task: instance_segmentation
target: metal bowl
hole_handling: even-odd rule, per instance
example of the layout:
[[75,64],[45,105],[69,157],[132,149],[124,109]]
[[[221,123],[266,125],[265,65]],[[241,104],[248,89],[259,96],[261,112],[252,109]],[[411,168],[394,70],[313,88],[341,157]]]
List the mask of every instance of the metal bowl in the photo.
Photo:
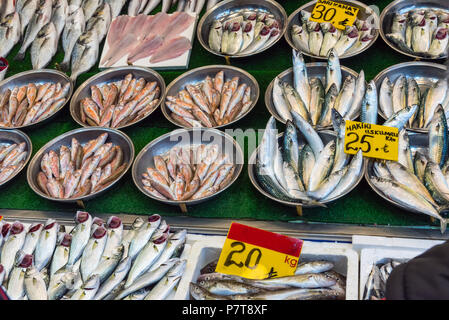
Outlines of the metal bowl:
[[[27,176],[28,184],[35,193],[44,198],[49,200],[66,203],[75,203],[79,201],[89,200],[99,196],[114,186],[126,173],[131,167],[135,153],[134,146],[131,139],[126,135],[120,131],[110,128],[93,127],[89,128],[80,128],[67,132],[44,145],[36,154],[31,161],[27,171]],[[59,154],[59,150],[62,145],[70,146],[72,138],[76,138],[82,146],[89,141],[96,138],[103,133],[108,133],[108,137],[106,142],[111,142],[115,145],[120,146],[123,151],[123,162],[129,163],[123,173],[113,182],[102,190],[90,194],[79,198],[63,199],[52,198],[41,191],[37,183],[37,176],[41,169],[40,165],[43,155],[51,150],[53,150]]]
[[[309,79],[315,77],[319,78],[323,81],[325,81],[327,64],[326,62],[318,62],[314,63],[310,63],[306,64]],[[278,113],[274,105],[272,93],[275,79],[273,79],[266,89],[265,96],[265,104],[268,110],[279,122],[286,123],[286,122]],[[289,68],[281,73],[277,76],[280,80],[284,81],[293,86],[294,82],[293,77],[293,68]],[[347,67],[341,66],[343,80],[349,75],[350,75],[356,78],[358,77],[358,73]],[[332,125],[323,127],[317,126],[316,129],[323,130],[332,129]],[[359,115],[358,115],[353,119],[350,120],[355,120]]]
[[166,89],[165,86],[165,82],[162,76],[155,71],[149,68],[141,67],[128,66],[126,67],[121,67],[109,69],[93,76],[87,80],[77,89],[72,98],[70,105],[70,112],[73,119],[80,125],[84,127],[92,127],[89,125],[81,121],[80,110],[80,104],[81,100],[87,97],[90,97],[90,87],[93,85],[99,85],[99,86],[113,82],[123,80],[127,74],[131,73],[134,78],[143,78],[147,81],[157,81],[160,91],[159,102],[150,113],[140,120],[139,120],[114,129],[121,129],[132,126],[148,118],[159,106],[164,98]]
[[[357,17],[362,20],[366,20],[368,17],[373,16],[374,18],[374,25],[376,26],[374,29],[374,39],[364,49],[360,50],[354,52],[349,54],[345,54],[339,57],[340,59],[349,58],[357,55],[369,49],[376,41],[379,35],[379,18],[375,11],[374,11],[367,5],[363,3],[353,0],[355,1],[339,1],[339,3],[345,4],[356,7],[360,9]],[[303,54],[316,59],[327,59],[327,57],[317,56],[305,51],[303,51],[299,48],[296,48],[294,44],[292,39],[291,32],[293,25],[299,24],[299,18],[301,10],[312,12],[318,1],[314,0],[305,4],[296,10],[288,17],[287,24],[287,30],[284,35],[287,42],[291,47],[302,52]]]
[[[394,205],[404,210],[411,212],[418,213],[422,213],[409,207],[404,206],[401,204],[394,201],[389,198],[373,184],[370,178],[371,176],[375,176],[373,169],[373,164],[376,159],[370,159],[367,161],[365,161],[365,178],[368,183],[373,190],[381,197],[385,200]],[[409,133],[409,143],[413,158],[415,154],[418,151],[424,155],[428,157],[428,134],[418,133]]]
[[66,105],[72,95],[74,89],[74,85],[66,74],[63,73],[56,70],[48,69],[42,69],[40,70],[32,70],[19,73],[8,78],[0,82],[0,94],[3,94],[4,91],[8,89],[12,90],[14,87],[18,87],[26,85],[30,83],[41,84],[49,82],[54,83],[60,82],[63,87],[66,83],[70,83],[70,88],[64,104],[57,109],[54,113],[50,115],[46,118],[37,122],[17,127],[4,127],[4,129],[23,129],[28,128],[48,122],[52,118]]
[[185,88],[186,85],[190,84],[194,85],[204,80],[208,76],[214,77],[216,73],[222,70],[225,72],[225,81],[236,76],[240,78],[239,83],[246,83],[251,89],[251,97],[252,103],[248,110],[242,116],[235,119],[229,123],[220,126],[216,126],[212,128],[219,128],[226,127],[238,121],[246,116],[254,107],[257,103],[260,92],[259,86],[257,80],[249,73],[239,68],[225,65],[209,65],[211,66],[200,67],[189,71],[183,74],[174,80],[168,85],[164,101],[161,107],[161,109],[165,117],[171,122],[177,126],[190,129],[175,121],[171,116],[171,112],[165,104],[167,96],[174,96],[178,94],[178,92]]
[[[413,77],[417,82],[421,90],[430,88],[432,84],[441,79],[444,79],[446,70],[445,66],[439,64],[427,62],[418,62],[407,62],[394,65],[380,72],[374,79],[377,89],[379,95],[383,79],[384,80],[387,76],[392,83],[400,76]],[[410,128],[407,123],[406,128],[411,131],[423,133],[427,133],[429,129],[423,128]],[[379,106],[378,113],[385,121],[387,118]]]
[[[271,47],[281,39],[286,29],[286,25],[287,15],[283,7],[278,3],[272,0],[224,0],[226,1],[220,2],[205,13],[198,24],[197,31],[197,36],[200,43],[206,50],[216,55],[224,57],[237,58],[251,56],[264,51]],[[210,48],[208,43],[209,31],[212,23],[216,20],[222,19],[223,17],[243,9],[253,10],[270,13],[274,15],[276,20],[280,23],[280,33],[278,37],[274,42],[267,46],[265,46],[257,51],[252,53],[229,55],[214,51]]]
[[[388,5],[382,12],[380,18],[380,33],[383,40],[393,49],[398,52],[402,54],[416,59],[420,59],[435,60],[435,58],[423,55],[416,54],[404,51],[399,48],[386,37],[386,34],[390,33],[391,28],[393,19],[395,13],[403,14],[411,10],[433,8],[443,10],[449,12],[449,4],[445,3],[445,1],[437,0],[396,0]],[[442,59],[447,58],[447,55],[444,56],[437,59]]]
[[[291,202],[278,199],[263,189],[261,185],[260,185],[256,176],[256,163],[257,155],[260,145],[252,154],[249,160],[248,168],[248,172],[251,182],[256,189],[265,196],[270,199],[288,206],[295,207],[300,206],[306,208],[313,208],[318,206],[312,205],[301,204],[301,202]],[[326,204],[335,201],[345,196],[353,190],[360,182],[364,176],[365,163],[366,161],[364,157],[363,162],[363,168],[359,178],[356,182],[350,189],[338,196],[321,202],[319,203]],[[334,131],[325,130],[318,132],[324,144],[325,145],[332,140],[336,140],[336,134]],[[305,144],[305,139],[299,131],[298,133],[301,138],[299,140],[299,145],[302,146]],[[283,133],[278,135],[278,140],[280,144],[282,141]]]
[[[142,150],[137,156],[132,169],[132,175],[134,183],[141,192],[150,198],[170,205],[193,205],[207,201],[217,196],[231,186],[237,179],[243,168],[244,158],[242,149],[236,141],[229,135],[219,130],[206,128],[192,128],[190,129],[178,129],[164,135],[154,140],[147,145]],[[142,175],[148,167],[154,167],[154,156],[164,154],[172,148],[176,146],[184,146],[194,144],[215,144],[219,146],[219,152],[228,156],[232,161],[236,167],[234,171],[233,179],[225,188],[210,196],[199,199],[183,201],[165,200],[155,197],[147,192],[143,187],[142,179]]]
[[0,146],[4,145],[19,144],[25,142],[26,144],[27,156],[25,160],[23,165],[8,179],[0,184],[0,187],[5,186],[9,182],[16,176],[25,168],[29,161],[31,157],[32,153],[32,143],[30,139],[26,134],[19,130],[12,130],[0,129]]

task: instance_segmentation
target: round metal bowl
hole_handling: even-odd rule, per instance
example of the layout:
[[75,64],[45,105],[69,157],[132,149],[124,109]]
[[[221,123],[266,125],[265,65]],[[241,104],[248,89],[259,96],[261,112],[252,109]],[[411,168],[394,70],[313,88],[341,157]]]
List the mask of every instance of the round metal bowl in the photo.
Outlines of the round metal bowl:
[[[409,207],[404,206],[401,204],[394,201],[389,198],[380,190],[373,184],[370,178],[371,176],[375,176],[373,168],[373,164],[376,159],[370,159],[367,161],[365,161],[365,178],[368,183],[373,190],[381,197],[385,200],[394,205],[404,210],[411,212],[418,213],[422,213]],[[409,133],[409,143],[413,158],[415,154],[418,151],[424,155],[428,156],[428,134],[418,133]]]
[[72,98],[70,105],[70,112],[73,119],[80,125],[84,127],[92,127],[89,125],[81,121],[80,110],[80,103],[82,99],[91,96],[91,92],[90,87],[94,85],[99,86],[113,82],[123,80],[127,74],[132,74],[134,78],[143,78],[147,81],[157,81],[160,91],[159,102],[150,113],[140,120],[113,129],[123,129],[134,125],[148,118],[159,106],[164,98],[166,89],[165,86],[165,82],[162,76],[155,71],[149,68],[141,67],[128,66],[126,67],[121,67],[109,69],[93,76],[87,80],[77,89]]
[[[190,129],[178,129],[157,138],[144,147],[137,156],[132,168],[132,175],[134,183],[141,192],[150,198],[170,205],[193,205],[207,201],[217,196],[231,186],[237,179],[243,169],[244,157],[242,149],[236,141],[229,135],[219,130],[206,128],[192,128]],[[154,156],[164,154],[172,148],[176,146],[196,145],[197,144],[214,144],[219,145],[219,154],[226,154],[236,167],[231,182],[225,188],[210,196],[199,199],[183,201],[167,200],[158,198],[150,194],[143,188],[142,175],[146,171],[148,167],[154,167]]]
[[7,78],[0,82],[0,94],[3,94],[4,91],[8,89],[12,90],[14,87],[18,87],[26,85],[30,83],[35,83],[36,85],[46,83],[48,82],[55,83],[59,82],[63,86],[68,83],[70,83],[70,88],[64,104],[57,109],[54,113],[50,115],[46,118],[34,123],[17,127],[1,127],[7,129],[24,129],[43,124],[43,123],[47,122],[57,114],[67,103],[72,95],[74,89],[74,85],[66,74],[63,73],[56,70],[48,69],[42,69],[40,70],[33,70],[22,72]]
[[0,129],[0,146],[7,145],[15,144],[19,144],[25,142],[26,144],[27,157],[26,158],[23,165],[8,179],[0,184],[0,187],[5,186],[9,182],[16,176],[25,168],[29,161],[31,157],[32,153],[32,143],[30,139],[26,134],[19,130],[12,130]]
[[[383,81],[387,76],[393,84],[399,76],[413,77],[417,82],[421,90],[428,89],[437,81],[445,78],[445,74],[446,70],[445,66],[439,64],[428,62],[414,62],[407,62],[394,65],[380,72],[374,79],[377,89],[379,95],[380,93],[380,89]],[[413,128],[406,124],[406,128],[411,131],[423,133],[427,133],[429,129],[423,128]],[[379,105],[378,113],[384,120],[388,120]]]
[[[114,129],[97,127],[93,127],[89,128],[80,128],[67,132],[44,145],[35,155],[28,166],[27,175],[28,184],[35,193],[44,198],[49,200],[66,203],[75,203],[79,201],[89,200],[99,196],[114,186],[127,172],[131,167],[135,153],[134,146],[131,139],[125,134],[120,131]],[[105,188],[99,191],[79,198],[63,199],[52,198],[41,191],[37,183],[37,176],[41,169],[41,162],[43,155],[51,150],[53,150],[59,154],[59,150],[62,145],[70,146],[72,138],[76,138],[82,146],[89,141],[96,138],[103,133],[107,133],[108,135],[106,142],[110,142],[121,147],[123,151],[123,162],[127,162],[128,164],[125,170],[118,178]]]
[[[309,79],[315,77],[320,78],[321,81],[325,81],[327,64],[326,62],[318,62],[314,63],[310,63],[306,64]],[[275,79],[273,79],[266,89],[265,96],[265,104],[270,114],[274,116],[279,122],[286,123],[286,122],[278,113],[274,105],[272,93]],[[284,81],[293,86],[294,82],[293,77],[293,69],[292,67],[280,73],[277,77],[282,81]],[[343,82],[346,76],[350,75],[356,78],[358,77],[358,73],[346,67],[342,66],[341,65],[342,75]],[[319,126],[315,126],[317,130],[323,130],[332,129],[332,125],[323,127]],[[355,120],[359,115],[358,115],[350,120]]]
[[[280,40],[285,32],[286,28],[287,15],[283,7],[278,3],[272,0],[227,0],[220,2],[205,13],[198,24],[197,31],[197,36],[200,43],[206,50],[216,55],[224,57],[235,58],[246,57],[254,55],[264,51],[271,47]],[[210,48],[208,43],[209,32],[211,25],[215,20],[219,20],[235,12],[241,11],[243,9],[254,10],[273,14],[275,18],[280,24],[280,33],[277,39],[269,45],[263,47],[257,51],[252,53],[229,55],[214,51]]]
[[[375,43],[379,36],[379,17],[374,10],[373,10],[367,5],[363,3],[353,0],[355,1],[339,1],[339,3],[346,4],[355,7],[359,8],[359,12],[357,17],[362,20],[366,20],[368,17],[373,16],[375,28],[374,29],[374,37],[370,44],[361,50],[356,51],[352,53],[339,56],[340,59],[349,58],[357,55],[367,50]],[[293,48],[297,50],[302,52],[303,54],[316,59],[327,59],[327,57],[319,56],[314,55],[308,52],[302,50],[294,45],[291,34],[292,28],[294,24],[303,25],[300,22],[300,14],[301,10],[312,12],[318,1],[314,0],[305,4],[296,10],[288,17],[287,24],[287,28],[284,36],[288,44]]]
[[[396,0],[388,5],[382,12],[380,18],[380,33],[382,38],[387,44],[389,46],[396,51],[402,54],[416,59],[420,59],[435,60],[435,58],[430,56],[422,55],[404,51],[399,48],[385,36],[390,32],[394,15],[395,13],[403,14],[411,10],[433,8],[445,11],[449,13],[449,5],[446,1],[436,0],[415,0],[411,1],[407,0]],[[445,56],[436,59],[441,59],[448,58],[446,54]]]
[[[285,205],[293,207],[297,207],[300,206],[306,208],[313,208],[318,206],[312,205],[301,204],[301,202],[291,202],[278,199],[263,189],[258,180],[256,176],[256,165],[257,155],[260,145],[252,154],[249,160],[248,168],[248,172],[251,182],[256,189],[265,196],[270,199]],[[364,176],[365,162],[366,162],[365,158],[363,160],[362,171],[359,177],[354,185],[350,189],[338,196],[321,202],[319,203],[326,204],[335,201],[345,196],[353,190],[360,182]],[[332,140],[336,140],[336,134],[334,131],[325,130],[318,132],[324,144],[325,145]],[[298,133],[301,139],[297,139],[300,141],[300,146],[303,146],[305,143],[305,139],[299,131]],[[282,141],[283,133],[278,135],[278,140],[280,144]]]
[[239,83],[246,83],[251,89],[251,97],[252,103],[248,110],[242,116],[235,119],[229,123],[219,126],[212,127],[217,128],[227,127],[245,117],[254,107],[257,103],[260,92],[259,86],[257,80],[249,73],[239,68],[225,65],[212,65],[201,67],[188,71],[177,78],[170,83],[167,88],[164,102],[161,106],[161,109],[165,117],[171,122],[177,126],[190,129],[175,121],[171,116],[171,112],[165,104],[167,96],[176,96],[178,92],[185,88],[185,86],[189,84],[194,85],[204,80],[208,76],[214,77],[219,71],[223,70],[225,74],[225,81],[237,76],[240,78]]

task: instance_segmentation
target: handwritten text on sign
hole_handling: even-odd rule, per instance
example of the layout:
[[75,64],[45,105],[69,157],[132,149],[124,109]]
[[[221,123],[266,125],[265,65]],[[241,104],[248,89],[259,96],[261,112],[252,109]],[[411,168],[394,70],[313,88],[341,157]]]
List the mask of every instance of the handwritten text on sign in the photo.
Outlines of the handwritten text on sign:
[[348,154],[356,154],[361,149],[364,156],[374,158],[397,161],[398,159],[399,137],[398,128],[389,127],[378,125],[352,121],[346,121],[344,147],[344,152]]
[[215,271],[221,273],[235,275],[250,279],[263,279],[294,275],[298,262],[303,243],[302,240],[251,227],[234,222],[231,225],[226,239]]
[[357,17],[358,11],[359,13],[359,8],[338,2],[331,1],[327,0],[318,0],[312,12],[310,20],[315,22],[322,23],[328,22],[332,24],[335,28],[343,30],[347,27],[353,25]]

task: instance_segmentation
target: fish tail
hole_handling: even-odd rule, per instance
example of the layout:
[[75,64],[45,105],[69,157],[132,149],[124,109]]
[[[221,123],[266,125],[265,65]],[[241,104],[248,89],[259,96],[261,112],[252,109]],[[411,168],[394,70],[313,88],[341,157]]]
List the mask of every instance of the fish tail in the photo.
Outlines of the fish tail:
[[20,52],[15,56],[14,60],[17,61],[22,61],[24,59],[25,55],[25,53]]
[[59,67],[60,67],[62,71],[68,71],[69,67],[69,62],[63,61],[60,65],[59,63]]
[[304,201],[303,200],[304,204],[308,205],[317,206],[325,208],[327,208],[326,204],[318,202],[319,201],[311,200],[307,200],[309,201]]
[[441,219],[440,222],[440,226],[441,234],[444,234],[445,233],[448,221],[448,219]]

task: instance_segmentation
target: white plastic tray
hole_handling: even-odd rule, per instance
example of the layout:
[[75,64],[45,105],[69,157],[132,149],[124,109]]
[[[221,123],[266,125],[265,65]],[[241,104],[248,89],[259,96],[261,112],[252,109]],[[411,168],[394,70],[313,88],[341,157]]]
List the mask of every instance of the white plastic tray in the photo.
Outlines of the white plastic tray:
[[[346,276],[346,300],[357,300],[358,294],[358,255],[352,248],[350,244],[304,241],[299,263],[302,262],[321,259],[331,261],[335,264],[334,270]],[[195,282],[197,278],[200,274],[200,270],[209,263],[218,259],[226,237],[207,237],[207,241],[196,241],[191,250],[187,265],[186,271],[179,285],[175,298],[177,300],[190,300],[189,286],[191,282]]]
[[[149,61],[150,57],[143,58],[133,63],[133,66],[147,67],[158,70],[163,69],[187,69],[189,65],[189,62],[192,49],[190,49],[180,56],[176,58],[155,63],[151,64]],[[191,45],[193,48],[194,36],[198,17],[195,13],[189,12],[188,14],[195,18],[194,22],[185,30],[178,36],[183,36],[190,40]],[[122,67],[129,66],[127,62],[128,55],[125,55],[118,61],[113,65],[109,67],[104,66],[100,62],[99,68],[102,69],[118,67]],[[103,57],[109,50],[108,42],[106,37],[100,61],[103,61]],[[107,38],[109,35],[109,29],[108,32]]]

